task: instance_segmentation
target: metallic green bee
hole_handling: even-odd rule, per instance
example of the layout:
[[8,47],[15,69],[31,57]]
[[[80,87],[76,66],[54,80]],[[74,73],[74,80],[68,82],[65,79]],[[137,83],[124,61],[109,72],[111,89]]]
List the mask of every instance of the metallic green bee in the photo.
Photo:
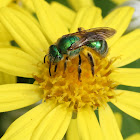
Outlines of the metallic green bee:
[[[78,32],[73,33],[62,36],[55,44],[50,46],[49,49],[49,55],[48,53],[49,61],[49,73],[51,77],[51,65],[54,64],[55,64],[55,70],[54,70],[56,73],[58,62],[62,60],[64,57],[64,55],[66,55],[66,59],[64,65],[64,70],[65,72],[68,58],[74,56],[79,55],[78,75],[79,80],[82,71],[81,68],[81,60],[80,51],[81,51],[85,48],[82,46],[86,46],[91,48],[102,57],[105,57],[108,51],[108,46],[106,41],[104,40],[114,35],[117,32],[113,29],[108,27],[98,28],[94,28],[86,30],[82,29],[83,28],[78,28]],[[92,55],[89,53],[88,52],[87,56],[91,65],[92,74],[94,75],[94,63]],[[44,62],[45,64],[45,59],[47,55],[44,58]]]

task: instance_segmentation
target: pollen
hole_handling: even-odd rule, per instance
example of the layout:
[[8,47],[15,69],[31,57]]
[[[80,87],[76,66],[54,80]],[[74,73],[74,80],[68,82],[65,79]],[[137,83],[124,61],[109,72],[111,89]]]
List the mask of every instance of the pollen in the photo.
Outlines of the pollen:
[[[97,109],[97,107],[103,106],[105,103],[111,101],[109,100],[116,97],[114,90],[118,85],[118,83],[117,83],[110,78],[110,75],[115,68],[114,68],[113,64],[115,60],[115,58],[110,60],[106,57],[103,58],[96,54],[93,50],[89,52],[89,50],[85,50],[80,53],[81,57],[81,71],[82,69],[81,75],[79,80],[78,77],[78,67],[79,57],[77,56],[73,57],[75,58],[70,58],[67,62],[67,66],[65,72],[64,69],[65,58],[61,61],[58,64],[56,72],[55,71],[55,65],[52,65],[51,70],[52,75],[50,77],[49,72],[49,66],[48,62],[45,63],[40,66],[41,74],[39,75],[34,76],[36,83],[40,85],[40,88],[42,88],[44,92],[43,99],[43,101],[52,100],[53,100],[58,104],[65,104],[70,108],[75,111],[77,111],[81,108],[86,106],[90,106],[94,109]],[[87,52],[91,54],[93,58],[94,62],[94,75],[92,74],[91,67],[89,60],[87,56]]]

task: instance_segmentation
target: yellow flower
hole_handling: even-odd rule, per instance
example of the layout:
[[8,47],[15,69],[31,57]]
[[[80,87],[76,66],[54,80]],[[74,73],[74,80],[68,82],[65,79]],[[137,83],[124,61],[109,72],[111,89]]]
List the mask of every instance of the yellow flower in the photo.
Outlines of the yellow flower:
[[[61,9],[60,15],[66,20],[61,20],[52,6],[42,0],[34,0],[34,5],[39,21],[39,23],[32,17],[22,11],[11,8],[3,8],[0,12],[0,19],[2,23],[11,34],[16,42],[19,44],[20,48],[11,47],[0,49],[0,70],[16,76],[31,78],[35,78],[35,84],[10,84],[0,86],[0,111],[4,112],[24,107],[43,99],[42,103],[19,118],[10,126],[1,140],[47,140],[61,140],[66,133],[66,140],[79,139],[87,140],[92,139],[98,140],[103,139],[123,140],[123,139],[113,113],[107,102],[111,102],[119,108],[131,116],[137,119],[140,119],[140,97],[139,93],[122,90],[117,90],[116,87],[119,84],[127,85],[136,87],[140,87],[140,70],[131,68],[118,68],[138,59],[140,50],[139,46],[140,42],[139,38],[140,34],[140,30],[138,29],[126,35],[122,36],[130,22],[134,9],[130,7],[125,7],[119,8],[113,11],[106,17],[102,20],[101,11],[99,8],[93,6],[86,8],[82,8],[76,13],[65,7],[59,5]],[[43,63],[44,56],[48,53],[49,46],[57,41],[57,39],[70,32],[76,32],[78,27],[83,27],[86,29],[98,27],[113,27],[117,32],[111,39],[107,40],[109,48],[109,52],[106,58],[101,58],[93,51],[86,48],[81,52],[82,62],[82,70],[81,77],[82,83],[78,79],[78,74],[77,70],[78,66],[78,58],[76,57],[67,62],[67,68],[64,74],[64,59],[59,63],[57,71],[53,73],[54,66],[52,66],[52,77],[49,76],[49,66],[46,59],[46,63]],[[91,72],[91,68],[85,53],[90,51],[93,56],[95,64],[95,73],[94,78]],[[94,112],[98,108],[100,125]],[[70,24],[64,25],[70,21]],[[64,16],[65,14],[69,17]]]

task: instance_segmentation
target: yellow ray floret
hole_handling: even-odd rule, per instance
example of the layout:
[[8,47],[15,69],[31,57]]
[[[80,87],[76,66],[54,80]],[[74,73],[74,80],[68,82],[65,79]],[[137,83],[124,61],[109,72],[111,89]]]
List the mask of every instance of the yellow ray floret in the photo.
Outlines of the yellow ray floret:
[[36,64],[37,64],[37,62],[33,57],[19,49],[15,47],[11,47],[9,48],[0,48],[0,70],[4,72],[6,71],[6,73],[11,74],[17,76],[29,77],[33,77],[33,73],[38,73],[39,71]]
[[114,113],[118,126],[121,131],[122,127],[122,120],[123,122],[122,117],[121,113],[117,112],[115,113]]
[[134,8],[130,7],[120,7],[122,8],[118,8],[113,11],[104,18],[103,21],[104,24],[102,24],[106,27],[110,27],[114,28],[117,32],[108,42],[109,47],[110,46],[121,37],[124,32],[127,28],[131,20],[132,16],[134,12]]
[[117,91],[118,95],[116,98],[116,101],[114,98],[112,101],[113,105],[114,103],[115,105],[126,113],[135,118],[139,120],[140,120],[140,101],[139,103],[140,98],[140,94],[135,92],[122,90],[119,90]]
[[73,119],[72,118],[68,128],[66,136],[66,139],[69,140],[75,139],[76,140],[80,140],[78,132],[77,124],[77,120],[78,119],[74,118]]
[[103,106],[105,107],[100,107],[99,110],[99,118],[101,127],[103,131],[104,137],[105,139],[109,140],[113,139],[114,140],[123,140],[123,139],[118,126],[114,115],[111,109],[108,105]]
[[115,57],[119,57],[118,58],[114,64],[116,67],[120,67],[128,64],[140,58],[140,46],[139,48],[140,40],[139,41],[140,33],[140,29],[137,29],[133,31],[132,32],[127,34],[123,36],[119,39],[118,39],[114,45],[110,47],[109,58]]
[[129,0],[112,0],[113,2],[119,5]]
[[40,100],[41,100],[42,96],[42,91],[37,85],[23,84],[10,84],[6,85],[0,85],[0,112],[4,112],[13,110],[28,106]]
[[[17,11],[11,8],[6,8],[1,10],[1,13],[0,17],[3,22],[7,27],[9,31],[17,42],[22,48],[25,51],[37,59],[41,61],[42,61],[44,54],[45,56],[45,51],[48,45],[48,43],[36,23],[32,22],[32,19],[30,19],[23,13]],[[36,34],[33,33],[37,32],[36,33]],[[42,57],[42,58],[40,57],[41,55]],[[8,16],[9,18],[6,17]]]
[[[39,19],[40,23],[43,28],[44,33],[46,34],[47,38],[51,43],[56,41],[57,39],[63,35],[68,33],[68,31],[66,27],[62,21],[51,7],[48,3],[46,3],[42,0],[38,1],[40,0],[34,0],[34,5],[36,9],[37,15]],[[53,25],[53,29],[52,27]]]
[[[100,127],[97,119],[95,114],[92,109],[93,108],[88,107],[84,107],[86,108],[82,108],[81,111],[80,109],[77,115],[77,123],[79,138],[84,140],[88,139],[92,139],[101,140],[103,139],[103,136],[102,131]],[[94,124],[94,128],[93,126]]]
[[5,84],[16,83],[17,79],[15,76],[11,75],[1,72],[0,73],[0,85],[3,84]]
[[94,5],[94,4],[93,0],[75,0],[77,1],[73,0],[68,0],[69,3],[77,12],[80,8],[85,7],[89,7]]
[[70,32],[73,33],[71,32],[76,32],[78,27],[82,27],[86,29],[97,27],[100,27],[102,23],[102,21],[101,10],[98,8],[93,6],[89,8],[83,8],[78,11],[74,21],[71,28]]
[[74,20],[76,13],[74,11],[67,7],[61,4],[56,2],[52,2],[51,5],[52,7],[57,13],[65,23],[69,29],[70,28],[71,28],[72,23]]
[[53,102],[49,101],[51,102],[43,103],[41,104],[36,107],[28,112],[24,115],[16,120],[8,129],[6,133],[1,139],[2,140],[11,139],[11,138],[15,140],[19,140],[20,138],[20,140],[31,139],[32,135],[32,134],[34,131],[34,130],[44,117],[52,110],[53,110],[54,106]]

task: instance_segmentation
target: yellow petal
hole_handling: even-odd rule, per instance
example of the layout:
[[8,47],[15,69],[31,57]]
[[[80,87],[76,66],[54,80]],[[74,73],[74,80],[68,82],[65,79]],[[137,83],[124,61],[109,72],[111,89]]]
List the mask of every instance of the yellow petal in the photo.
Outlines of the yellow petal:
[[108,40],[108,45],[110,46],[121,37],[124,32],[127,28],[131,20],[134,10],[134,8],[130,7],[120,7],[122,8],[118,8],[113,11],[104,18],[103,23],[104,21],[104,26],[106,27],[110,27],[115,29],[117,32],[112,38]]
[[0,25],[0,42],[12,41],[11,40],[13,39],[11,35],[7,30],[2,24],[1,22]]
[[139,140],[140,138],[140,133],[135,133],[137,134],[134,134],[125,139],[126,140]]
[[59,38],[63,35],[68,34],[68,30],[62,21],[56,13],[47,2],[44,2],[44,0],[33,0],[33,1],[35,8],[38,17],[43,30],[47,38],[52,43],[56,42],[58,38]]
[[54,10],[55,10],[60,17],[64,22],[68,28],[70,28],[74,20],[76,13],[74,11],[67,7],[57,2],[52,2],[51,5],[53,9]]
[[8,42],[0,42],[0,48],[2,48],[11,47],[11,46],[10,42],[6,41]]
[[2,72],[0,72],[0,85],[3,84],[5,84],[16,83],[17,79],[16,77]]
[[118,126],[114,115],[111,109],[108,105],[103,106],[105,107],[100,107],[99,110],[99,118],[101,127],[103,131],[104,137],[105,140],[123,140],[121,133]]
[[102,18],[101,13],[101,9],[93,6],[89,8],[83,8],[79,10],[75,18],[75,20],[73,24],[72,25],[70,32],[73,33],[71,32],[76,32],[78,28],[78,27],[82,27],[86,29],[97,27],[101,26]]
[[34,6],[33,5],[32,0],[22,0],[22,1],[24,8],[28,9],[30,12],[34,12],[35,10]]
[[[10,5],[11,8],[21,12],[22,13],[26,15],[24,16],[27,16],[31,21],[32,19],[32,23],[33,21],[35,25],[36,23],[36,27],[37,25],[40,29],[40,25],[36,18],[30,13],[26,10],[24,8],[20,7],[16,4],[13,3],[11,4]],[[30,1],[31,1],[32,0],[30,0]]]
[[140,94],[135,92],[123,90],[119,90],[115,91],[118,92],[118,97],[117,95],[116,99],[112,100],[112,103],[122,110],[123,111],[133,117],[140,120]]
[[125,1],[129,1],[127,0],[110,0],[119,5],[125,2]]
[[122,125],[122,115],[120,113],[116,112],[117,113],[114,113],[118,126],[121,131]]
[[[66,116],[65,119],[62,122],[61,126],[59,127],[59,129],[57,130],[57,132],[53,138],[54,140],[59,140],[60,139],[61,140],[63,138],[66,132],[70,123],[70,120],[72,116],[72,112],[69,111]],[[44,140],[47,140],[44,138]],[[46,137],[46,136],[45,136]]]
[[32,78],[33,76],[33,74],[37,74],[39,71],[37,67],[37,65],[38,61],[36,60],[31,56],[26,53],[15,47],[10,47],[8,48],[0,48],[0,71],[5,72],[9,74],[17,76],[26,77]]
[[71,119],[71,121],[66,134],[66,140],[80,140],[78,132],[77,123],[77,119]]
[[109,54],[109,58],[115,57],[119,57],[114,64],[117,67],[119,67],[130,63],[138,59],[139,57],[140,59],[140,46],[139,48],[140,40],[140,29],[137,29],[132,32],[120,38],[110,49]]
[[5,134],[1,139],[2,140],[31,140],[31,137],[34,130],[37,126],[42,120],[48,112],[49,112],[54,108],[54,104],[52,104],[52,102],[45,102],[32,109],[25,114],[19,118],[14,122],[12,124],[8,129]]
[[80,8],[85,7],[89,7],[94,5],[93,0],[68,0],[69,3],[77,12]]
[[12,0],[0,0],[0,8],[3,7],[7,6],[8,4],[12,2]]
[[32,19],[28,18],[26,15],[19,11],[15,10],[11,8],[3,8],[1,11],[0,17],[1,21],[3,24],[8,30],[14,38],[17,43],[19,44],[22,49],[37,59],[41,61],[42,61],[45,54],[45,50],[48,48],[48,44],[46,40],[39,27],[34,23]]
[[123,85],[133,86],[136,87],[140,87],[140,69],[136,68],[138,69],[134,68],[119,68],[110,75],[112,79],[113,79],[119,83]]
[[65,134],[67,129],[70,122],[71,116],[72,116],[72,112],[67,109],[67,108],[62,105],[60,105],[58,106],[54,109],[47,115],[45,117],[39,125],[38,125],[33,133],[32,138],[31,140],[47,140],[45,139],[52,140],[61,140]]
[[80,139],[83,140],[101,140],[103,139],[101,129],[99,125],[98,121],[94,112],[91,108],[87,107],[85,108],[84,108],[80,110],[79,111],[77,117],[77,123],[79,134]]
[[41,89],[39,89],[39,86],[30,84],[6,84],[4,85],[0,85],[0,112],[4,112],[13,110],[28,106],[35,103],[40,100],[41,100],[41,97],[43,93]]

